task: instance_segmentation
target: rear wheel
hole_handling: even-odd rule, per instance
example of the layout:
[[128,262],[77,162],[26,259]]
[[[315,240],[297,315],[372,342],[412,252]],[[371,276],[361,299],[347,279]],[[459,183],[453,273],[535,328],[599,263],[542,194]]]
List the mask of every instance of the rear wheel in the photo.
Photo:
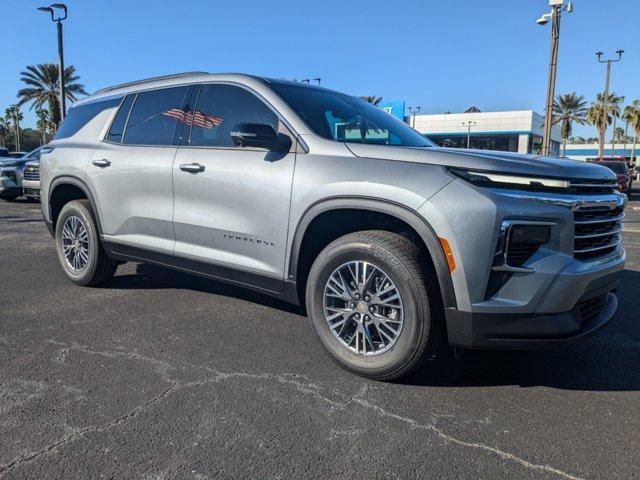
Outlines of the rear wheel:
[[94,286],[108,281],[113,275],[117,267],[116,263],[108,257],[101,244],[93,214],[89,201],[85,199],[70,201],[63,207],[56,223],[55,241],[59,261],[68,278],[74,283],[84,286]]
[[435,278],[425,273],[420,263],[419,250],[416,245],[400,235],[381,231],[364,231],[343,236],[328,245],[316,258],[309,275],[306,294],[308,312],[317,333],[330,356],[343,367],[357,374],[379,380],[391,380],[405,375],[421,365],[439,346],[438,334],[440,325],[439,298]]

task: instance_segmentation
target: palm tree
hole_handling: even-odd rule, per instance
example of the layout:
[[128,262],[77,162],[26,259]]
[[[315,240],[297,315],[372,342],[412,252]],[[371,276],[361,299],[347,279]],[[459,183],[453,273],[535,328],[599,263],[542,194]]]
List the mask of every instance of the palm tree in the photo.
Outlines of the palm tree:
[[620,105],[624,102],[625,96],[619,96],[612,94],[609,98],[609,102],[615,107],[612,109],[613,123],[613,132],[611,156],[615,156],[615,146],[617,138],[615,133],[617,129],[616,125],[617,119],[621,117],[621,112]]
[[553,103],[553,107],[552,124],[556,125],[561,123],[561,134],[563,141],[563,157],[566,153],[566,149],[567,141],[572,132],[572,123],[575,122],[582,125],[586,122],[586,107],[587,103],[584,97],[573,92],[569,94],[558,95],[556,99]]
[[0,144],[2,147],[6,147],[5,143],[10,127],[11,129],[11,124],[9,118],[5,116],[6,117],[0,117]]
[[[31,65],[26,66],[26,71],[21,72],[21,81],[28,86],[18,91],[19,103],[21,105],[32,101],[31,109],[41,109],[45,103],[48,105],[49,119],[55,131],[60,123],[58,68],[56,64],[39,64],[35,66]],[[87,95],[83,85],[77,82],[80,77],[75,74],[75,67],[69,66],[64,69],[63,79],[65,87],[65,98],[71,101],[75,101],[78,95]]]
[[589,124],[593,125],[598,129],[600,145],[598,157],[602,158],[604,154],[604,140],[607,127],[612,123],[613,119],[620,116],[620,109],[619,104],[623,101],[621,97],[614,93],[610,93],[606,114],[606,120],[603,124],[604,97],[600,92],[597,96],[596,102],[592,102],[590,107],[586,113],[586,119]]
[[382,97],[373,96],[367,95],[363,96],[360,96],[361,99],[375,106],[380,105],[378,104],[382,101]]
[[612,139],[614,143],[622,143],[624,139],[625,135],[625,130],[621,127],[616,127],[614,131],[613,132],[613,137]]
[[43,145],[47,143],[47,133],[50,128],[51,124],[48,111],[39,107],[36,111],[37,121],[36,125],[42,136],[42,143]]
[[635,100],[624,109],[623,118],[632,128],[634,133],[631,154],[631,158],[630,158],[632,165],[637,165],[637,162],[635,158],[635,152],[638,138],[640,135],[640,100]]
[[14,129],[15,135],[15,151],[21,151],[20,134],[20,123],[23,119],[23,115],[21,111],[19,105],[13,105],[6,109],[5,113],[5,117],[10,121]]

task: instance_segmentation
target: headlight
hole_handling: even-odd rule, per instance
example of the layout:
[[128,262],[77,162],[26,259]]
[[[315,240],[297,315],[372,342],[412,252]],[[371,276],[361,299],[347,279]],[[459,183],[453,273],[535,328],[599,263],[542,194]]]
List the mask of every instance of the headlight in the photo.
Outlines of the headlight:
[[476,185],[486,187],[520,189],[528,190],[553,189],[568,189],[570,185],[569,181],[560,179],[537,177],[533,177],[509,174],[471,170],[467,170],[456,168],[449,168],[449,171],[455,175],[467,181]]

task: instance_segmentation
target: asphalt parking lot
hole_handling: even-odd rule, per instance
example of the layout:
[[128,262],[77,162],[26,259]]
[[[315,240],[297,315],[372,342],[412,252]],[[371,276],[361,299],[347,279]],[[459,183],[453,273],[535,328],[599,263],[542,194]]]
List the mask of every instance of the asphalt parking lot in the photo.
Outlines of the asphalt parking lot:
[[38,203],[0,201],[0,477],[5,478],[428,478],[640,478],[640,200],[630,202],[624,236],[629,261],[619,289],[620,310],[612,325],[584,342],[558,350],[531,352],[474,352],[457,361],[445,354],[402,383],[383,384],[356,377],[337,368],[324,354],[305,316],[297,309],[253,293],[158,268],[132,264],[121,266],[109,287],[92,289],[72,286],[59,267],[51,240],[42,221]]

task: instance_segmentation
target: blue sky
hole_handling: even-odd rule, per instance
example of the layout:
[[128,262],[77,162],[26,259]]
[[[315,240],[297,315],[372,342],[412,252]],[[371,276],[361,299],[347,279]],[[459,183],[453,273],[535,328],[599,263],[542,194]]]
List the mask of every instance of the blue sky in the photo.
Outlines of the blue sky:
[[[375,94],[388,100],[403,99],[428,113],[459,112],[474,104],[482,110],[525,109],[544,110],[549,44],[549,26],[539,27],[534,21],[549,9],[547,0],[367,0],[242,0],[186,0],[182,1],[142,0],[66,0],[71,13],[65,24],[65,55],[67,64],[75,65],[89,93],[115,83],[181,71],[242,72],[289,79],[321,77],[323,85],[356,95]],[[576,91],[590,100],[604,87],[604,67],[596,62],[594,52],[601,50],[612,56],[619,47],[627,50],[622,61],[613,67],[612,89],[628,98],[640,98],[640,37],[637,32],[640,15],[640,0],[575,0],[575,13],[563,15],[557,88],[556,93]],[[15,99],[20,86],[19,73],[28,64],[56,62],[55,24],[36,8],[48,2],[36,0],[2,0],[1,55],[0,66],[0,115]],[[596,136],[593,127],[577,127],[574,134]],[[34,115],[25,111],[25,125],[34,125]]]

